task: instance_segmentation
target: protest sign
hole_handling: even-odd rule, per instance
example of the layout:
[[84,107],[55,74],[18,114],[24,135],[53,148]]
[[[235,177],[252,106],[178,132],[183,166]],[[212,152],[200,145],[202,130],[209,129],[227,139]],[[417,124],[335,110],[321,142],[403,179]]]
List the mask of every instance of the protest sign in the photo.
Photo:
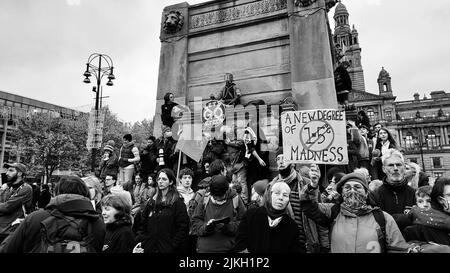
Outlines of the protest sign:
[[341,165],[348,164],[348,160],[346,134],[346,124],[345,111],[330,109],[320,109],[316,110],[294,111],[283,113],[281,117],[283,142],[284,159],[290,163],[306,163],[329,164]]

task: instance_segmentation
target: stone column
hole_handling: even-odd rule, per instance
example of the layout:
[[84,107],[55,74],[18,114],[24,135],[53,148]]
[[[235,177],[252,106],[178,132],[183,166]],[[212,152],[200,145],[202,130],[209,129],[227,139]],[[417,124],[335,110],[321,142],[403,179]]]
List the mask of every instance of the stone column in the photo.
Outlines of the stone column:
[[446,145],[446,135],[445,135],[443,126],[440,126],[440,146]]
[[[189,22],[188,21],[189,17],[188,10],[189,4],[186,2],[165,7],[162,13],[160,38],[161,44],[158,84],[157,89],[157,99],[154,123],[154,130],[153,134],[158,138],[161,134],[161,105],[164,104],[164,95],[168,92],[172,92],[175,98],[175,102],[182,104],[186,104],[187,87],[188,49],[188,40],[187,38]],[[167,17],[174,15],[179,19],[182,18],[182,23],[175,24],[175,27],[165,24]]]
[[448,145],[449,144],[448,133],[447,126],[445,125],[443,126],[444,130],[444,141],[445,145]]
[[318,0],[311,4],[303,7],[299,1],[288,0],[290,44],[290,58],[292,90],[292,95],[295,99],[299,110],[306,110],[324,108],[338,109],[334,80],[334,75],[329,36],[327,25],[327,14],[325,10],[325,0]]

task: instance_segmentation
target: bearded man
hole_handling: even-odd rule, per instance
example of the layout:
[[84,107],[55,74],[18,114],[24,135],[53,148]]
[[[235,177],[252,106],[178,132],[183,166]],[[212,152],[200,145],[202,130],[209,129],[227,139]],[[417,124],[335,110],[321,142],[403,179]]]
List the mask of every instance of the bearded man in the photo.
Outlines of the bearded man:
[[6,177],[6,181],[2,181],[2,185],[0,188],[0,235],[0,242],[15,229],[20,221],[16,221],[25,217],[26,209],[28,209],[31,205],[33,193],[32,187],[23,181],[26,174],[26,165],[19,163],[13,163],[11,164],[5,163],[3,167],[7,169],[5,177]]

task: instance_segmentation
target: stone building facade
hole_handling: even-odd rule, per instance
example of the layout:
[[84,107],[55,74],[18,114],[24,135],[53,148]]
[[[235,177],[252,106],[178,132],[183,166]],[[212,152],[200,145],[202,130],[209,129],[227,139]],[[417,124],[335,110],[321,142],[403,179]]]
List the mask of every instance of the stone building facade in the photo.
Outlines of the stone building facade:
[[342,48],[347,59],[351,65],[349,72],[353,85],[353,89],[348,100],[355,105],[358,111],[363,109],[370,118],[372,126],[378,122],[390,130],[404,152],[406,158],[420,165],[427,174],[432,177],[450,176],[450,94],[443,91],[431,91],[429,98],[425,96],[421,99],[419,94],[415,93],[412,100],[404,101],[396,101],[395,92],[393,88],[391,76],[383,66],[377,78],[378,86],[378,94],[366,92],[364,86],[364,78],[361,60],[361,50],[356,29],[350,30],[348,19],[349,13],[344,5],[340,1],[336,7],[334,17],[336,25],[333,37],[335,44]]

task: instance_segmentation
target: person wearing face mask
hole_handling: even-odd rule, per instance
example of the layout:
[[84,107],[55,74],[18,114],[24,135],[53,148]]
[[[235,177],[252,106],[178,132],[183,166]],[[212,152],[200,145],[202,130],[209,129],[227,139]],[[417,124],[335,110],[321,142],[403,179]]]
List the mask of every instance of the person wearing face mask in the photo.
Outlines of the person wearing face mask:
[[320,177],[320,171],[318,165],[311,165],[310,172],[310,179],[302,176],[295,170],[294,165],[286,163],[284,159],[283,150],[281,147],[277,152],[276,161],[279,173],[279,175],[274,178],[270,184],[281,182],[284,182],[288,184],[291,190],[288,208],[289,214],[296,223],[298,227],[299,231],[298,239],[301,246],[301,252],[315,253],[328,252],[329,248],[328,230],[317,225],[303,213],[300,203],[300,196],[302,191],[304,191],[306,186],[310,183],[311,179],[319,181]]
[[[330,231],[331,253],[379,253],[386,252],[389,247],[407,249],[411,246],[406,243],[397,225],[392,216],[376,207],[373,207],[367,203],[368,189],[368,184],[363,175],[356,173],[351,173],[344,176],[337,185],[337,191],[342,197],[341,204],[323,203],[319,206],[316,196],[318,189],[318,183],[311,181],[302,197],[301,205],[306,215],[321,225],[330,227]],[[384,236],[379,236],[379,232],[384,229]],[[381,222],[380,218],[385,220],[384,226]]]
[[236,237],[236,245],[234,249],[235,252],[266,253],[301,253],[300,243],[298,239],[299,235],[299,231],[295,222],[288,214],[287,208],[289,201],[289,196],[291,191],[289,185],[284,182],[277,182],[267,188],[264,194],[264,205],[260,207],[249,209],[244,216],[240,223]]
[[170,127],[164,126],[162,132],[163,130],[163,135],[156,140],[156,146],[158,154],[156,172],[164,168],[169,168],[173,170],[174,163],[177,157],[174,154],[174,150],[176,143],[175,139],[172,136],[172,132]]
[[416,204],[415,190],[409,186],[405,174],[406,170],[403,155],[398,150],[390,149],[385,151],[382,158],[383,170],[386,175],[381,186],[369,194],[369,203],[374,206],[378,206],[384,211],[392,215],[400,229],[403,230],[406,226],[408,222],[405,211],[408,207],[410,208]]

